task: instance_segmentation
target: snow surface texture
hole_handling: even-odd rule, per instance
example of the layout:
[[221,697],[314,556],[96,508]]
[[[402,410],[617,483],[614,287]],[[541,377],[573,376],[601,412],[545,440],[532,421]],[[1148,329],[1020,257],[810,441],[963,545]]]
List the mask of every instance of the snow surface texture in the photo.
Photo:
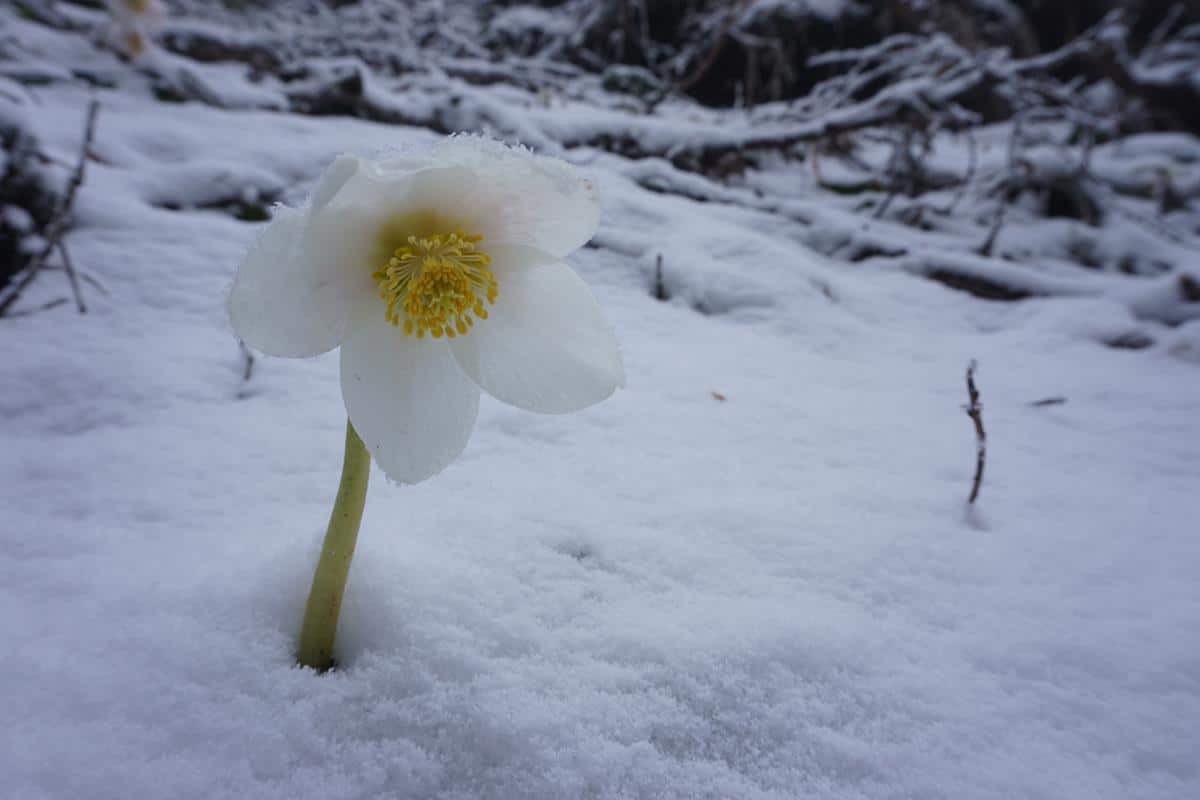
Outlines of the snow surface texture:
[[[321,677],[293,665],[294,637],[339,472],[343,422],[336,358],[258,361],[248,382],[223,307],[234,269],[257,227],[207,206],[223,195],[299,200],[335,152],[418,146],[434,140],[426,131],[351,121],[156,103],[140,92],[108,91],[70,242],[76,262],[108,287],[81,317],[68,306],[0,322],[0,640],[8,646],[0,689],[2,794],[14,798],[904,798],[1184,798],[1200,796],[1200,595],[1196,592],[1200,507],[1200,322],[1171,327],[1135,318],[1124,303],[1092,296],[988,304],[901,271],[874,271],[829,261],[804,248],[800,224],[778,214],[654,193],[640,186],[627,162],[604,155],[584,165],[605,199],[601,234],[574,262],[595,289],[622,340],[629,388],[582,415],[544,418],[486,401],[467,453],[436,480],[398,489],[375,473],[344,610],[337,672]],[[47,87],[27,110],[46,149],[67,165],[75,158],[86,93]],[[977,357],[990,450],[980,507],[965,511],[975,456],[962,372]],[[1135,353],[1101,344],[1132,330],[1151,332],[1154,344]],[[41,277],[22,304],[33,306],[64,291],[54,272]],[[659,253],[668,303],[651,296]]]

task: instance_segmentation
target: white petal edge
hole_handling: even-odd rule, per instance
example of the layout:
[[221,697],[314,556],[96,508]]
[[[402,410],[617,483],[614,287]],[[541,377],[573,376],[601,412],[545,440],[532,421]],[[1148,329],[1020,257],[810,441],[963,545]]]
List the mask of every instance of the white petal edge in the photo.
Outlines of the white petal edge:
[[375,461],[393,482],[415,484],[442,471],[464,450],[475,424],[479,403],[479,389],[458,366],[445,340],[419,339],[408,336],[387,321],[380,308],[380,313],[364,315],[341,348],[341,383],[347,414]]
[[[380,222],[405,214],[435,211],[451,220],[460,220],[464,206],[470,206],[469,199],[477,194],[478,177],[474,170],[456,166],[436,166],[407,173],[386,173],[371,165],[352,174],[329,205],[323,207],[324,211],[356,209],[363,213],[371,212]],[[475,224],[475,216],[460,221],[471,225]]]
[[306,213],[280,206],[271,221],[266,224],[239,267],[228,301],[228,313],[235,332],[246,345],[269,355],[288,357],[311,357],[332,349],[339,344],[361,298],[353,296],[335,262],[324,265],[314,263],[304,252]]
[[507,146],[481,137],[458,135],[445,140],[433,155],[444,164],[461,166],[475,171],[480,179],[476,193],[459,200],[479,222],[479,229],[470,232],[484,235],[484,243],[506,243],[529,245],[561,258],[586,243],[597,232],[600,216],[600,203],[593,184],[568,163],[551,157],[536,155],[524,148]]
[[313,213],[318,212],[328,204],[355,174],[359,172],[363,162],[358,157],[351,154],[341,154],[325,169],[319,178],[310,196],[310,208]]
[[572,269],[562,262],[543,263],[513,274],[500,285],[500,298],[489,309],[489,319],[477,322],[470,333],[449,342],[462,370],[491,395],[504,402],[534,412],[555,414],[576,411],[607,399],[624,381],[624,372],[616,339],[590,289]]

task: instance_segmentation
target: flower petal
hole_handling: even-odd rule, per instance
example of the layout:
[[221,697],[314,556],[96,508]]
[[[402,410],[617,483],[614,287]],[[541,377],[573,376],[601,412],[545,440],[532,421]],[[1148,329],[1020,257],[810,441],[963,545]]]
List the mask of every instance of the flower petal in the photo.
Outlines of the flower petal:
[[[346,211],[373,221],[394,248],[409,234],[428,235],[456,230],[483,236],[483,246],[488,253],[501,244],[534,247],[559,257],[575,249],[594,234],[600,211],[593,194],[566,164],[495,144],[499,152],[476,163],[466,159],[440,158],[421,168],[406,172],[389,164],[361,162],[351,156],[343,156],[328,169],[314,193],[314,217],[333,211]],[[344,169],[349,175],[339,184],[335,180]],[[337,194],[329,203],[329,186]]]
[[378,295],[372,275],[409,232],[426,233],[459,223],[455,217],[441,218],[440,208],[455,210],[456,199],[472,194],[477,182],[475,171],[460,167],[435,167],[407,174],[383,175],[355,156],[340,156],[324,171],[316,186],[307,212],[281,208],[241,265],[230,300],[230,315],[236,332],[248,345],[271,355],[306,358],[332,349],[344,340],[349,325]]
[[433,165],[427,151],[405,150],[395,150],[385,153],[370,162],[372,168],[379,177],[391,177],[408,174],[422,170]]
[[438,166],[406,173],[394,173],[379,169],[376,165],[370,165],[350,177],[329,208],[371,210],[380,220],[436,211],[457,221],[465,199],[475,194],[478,181],[476,171],[456,166]]
[[585,282],[571,269],[559,261],[511,274],[501,285],[499,299],[489,310],[489,319],[478,322],[467,335],[452,340],[450,344],[461,368],[487,392],[503,401],[528,410],[544,413],[566,413],[592,405],[610,396],[624,381],[623,368],[615,337]]
[[484,246],[484,250],[491,259],[489,267],[499,280],[504,281],[507,276],[520,272],[529,270],[540,265],[547,265],[559,263],[559,259],[536,248],[523,245],[509,244],[498,244],[491,246]]
[[478,174],[478,186],[472,194],[458,199],[478,228],[469,232],[483,235],[485,247],[492,243],[511,243],[532,246],[558,257],[564,256],[586,243],[596,231],[600,216],[599,202],[592,183],[578,174],[572,166],[558,159],[536,155],[523,148],[514,148],[480,137],[461,135],[448,139],[435,151],[435,157],[444,163],[472,169]]
[[310,201],[311,212],[317,212],[324,208],[359,170],[363,163],[358,157],[351,154],[341,154],[324,170],[311,194]]
[[315,262],[307,251],[306,213],[280,206],[272,221],[267,224],[239,267],[228,302],[230,321],[236,333],[247,345],[270,355],[289,357],[310,357],[330,350],[340,343],[348,323],[362,301],[361,284],[353,281],[338,258]]
[[410,235],[425,236],[474,227],[474,217],[465,214],[463,197],[472,197],[478,180],[474,171],[459,167],[434,167],[404,174],[381,172],[375,165],[367,164],[348,179],[332,201],[313,214],[310,241],[306,245],[318,260],[330,258],[352,258],[358,266],[357,274],[369,276],[384,264],[396,248],[404,244]]
[[415,483],[433,476],[451,463],[465,448],[476,421],[480,391],[459,368],[444,340],[414,339],[388,323],[380,307],[380,313],[365,315],[341,348],[341,383],[347,414],[378,465],[393,481]]

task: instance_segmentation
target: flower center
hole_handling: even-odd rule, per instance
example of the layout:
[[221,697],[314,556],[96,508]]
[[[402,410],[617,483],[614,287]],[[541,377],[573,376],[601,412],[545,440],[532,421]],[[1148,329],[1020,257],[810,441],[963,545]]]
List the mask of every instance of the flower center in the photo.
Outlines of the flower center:
[[423,237],[409,235],[406,243],[396,248],[384,267],[372,274],[378,283],[380,296],[387,302],[386,317],[394,326],[403,322],[404,333],[422,338],[428,331],[433,337],[465,335],[474,323],[472,316],[487,320],[488,314],[485,304],[494,304],[498,295],[498,284],[489,266],[492,259],[476,247],[482,236],[469,236],[460,231]]

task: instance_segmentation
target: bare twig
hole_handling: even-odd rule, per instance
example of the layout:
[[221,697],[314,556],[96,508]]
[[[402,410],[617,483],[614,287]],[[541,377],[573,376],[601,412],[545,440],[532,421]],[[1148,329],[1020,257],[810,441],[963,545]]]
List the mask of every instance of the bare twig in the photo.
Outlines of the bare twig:
[[901,134],[893,144],[893,150],[888,167],[888,192],[882,203],[877,207],[873,216],[877,219],[882,218],[899,190],[899,178],[901,155],[901,147],[908,147],[908,139],[906,134]]
[[1017,154],[1022,133],[1021,126],[1023,116],[1019,113],[1014,116],[1008,144],[1008,173],[1001,183],[1000,188],[1001,195],[998,200],[996,210],[990,230],[985,240],[981,245],[978,251],[981,255],[988,256],[992,254],[993,247],[1003,226],[1012,194],[1018,185],[1017,173],[1019,164]]
[[60,239],[57,244],[58,249],[63,262],[63,267],[68,277],[74,299],[79,313],[86,313],[87,309],[82,297],[78,277],[75,270],[67,248],[65,242]]
[[743,0],[738,5],[727,12],[707,51],[692,71],[672,84],[665,84],[660,92],[649,103],[651,109],[656,108],[671,92],[684,93],[708,73],[722,51],[732,28],[750,4],[750,0]]
[[663,270],[663,259],[660,252],[656,258],[654,278],[653,295],[658,301],[665,301],[670,298],[665,285]]
[[[38,275],[50,255],[58,245],[70,222],[70,215],[78,188],[83,183],[88,155],[94,135],[99,106],[98,101],[92,99],[87,110],[84,133],[77,163],[62,199],[53,217],[47,226],[42,249],[36,254],[26,269],[23,278],[0,304],[0,317],[4,316]],[[73,275],[72,271],[68,268],[68,276]]]
[[103,283],[94,276],[86,272],[80,272],[79,275],[82,280],[92,286],[105,296],[111,296],[111,293]]
[[1154,49],[1160,47],[1166,39],[1172,28],[1177,24],[1184,13],[1183,4],[1173,4],[1159,24],[1152,32],[1144,49]]
[[1067,398],[1062,396],[1051,396],[1030,403],[1031,406],[1036,407],[1046,407],[1065,404],[1067,402]]
[[[111,297],[111,293],[107,286],[93,275],[82,269],[76,267],[75,271],[80,281],[91,286],[106,297]],[[42,271],[66,271],[64,267],[55,265],[46,265]]]
[[17,310],[7,314],[8,317],[13,318],[28,316],[55,308],[64,304],[70,302],[68,298],[60,297],[42,304],[33,308]]
[[946,208],[941,210],[941,213],[948,215],[952,213],[964,196],[974,177],[978,162],[977,143],[974,133],[970,128],[965,131],[968,144],[968,161],[965,174],[954,196]]
[[982,406],[974,378],[977,365],[976,361],[972,360],[967,367],[966,380],[969,402],[964,408],[967,414],[973,421],[976,436],[977,450],[976,467],[968,503],[973,505],[979,496],[983,478],[986,458],[986,434],[982,419]]
[[243,372],[243,381],[247,382],[251,379],[256,360],[253,354],[240,339],[238,343],[244,361]]
[[908,182],[911,188],[913,170],[918,167],[912,153],[913,126],[905,122],[901,122],[899,135],[893,146],[893,151],[888,170],[888,193],[883,201],[877,208],[874,214],[875,219],[882,218],[900,190],[902,179]]
[[727,13],[712,41],[707,52],[692,72],[678,81],[673,88],[676,92],[684,92],[695,84],[705,75],[715,62],[722,50],[731,29],[741,14],[749,6],[749,0],[743,0],[740,4]]

